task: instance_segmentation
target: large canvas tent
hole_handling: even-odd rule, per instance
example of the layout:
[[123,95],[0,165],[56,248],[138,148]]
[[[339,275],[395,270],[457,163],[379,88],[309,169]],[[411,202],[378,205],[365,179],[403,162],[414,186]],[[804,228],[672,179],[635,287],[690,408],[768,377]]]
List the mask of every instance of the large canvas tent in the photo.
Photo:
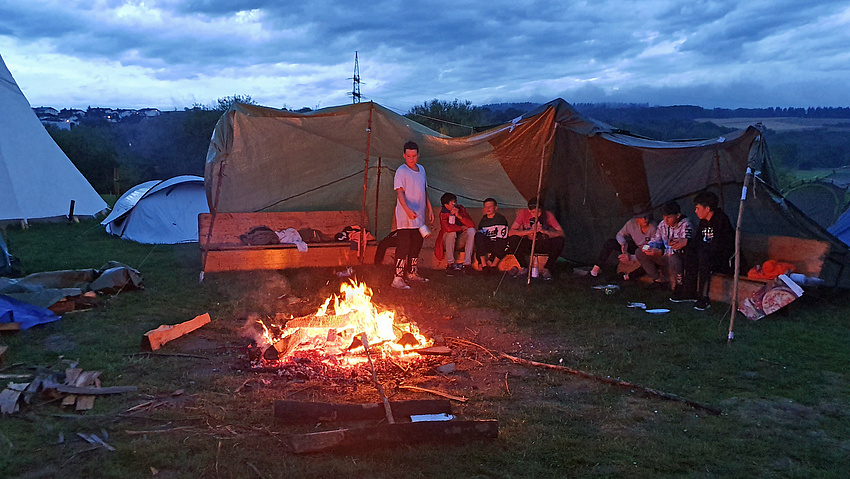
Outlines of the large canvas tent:
[[130,189],[119,198],[108,217],[100,223],[106,227],[107,232],[125,239],[147,244],[174,244],[198,241],[198,214],[209,213],[202,176],[184,175],[165,180],[156,180],[145,182]]
[[372,102],[329,108],[305,114],[237,104],[223,115],[216,127],[208,154],[205,174],[208,201],[213,212],[341,210],[368,210],[363,222],[381,235],[390,229],[395,198],[392,188],[392,174],[403,161],[401,147],[406,140],[416,141],[420,147],[420,161],[427,173],[432,204],[437,205],[443,191],[457,194],[462,204],[477,206],[488,196],[496,197],[501,207],[524,207],[526,199],[536,195],[540,176],[547,208],[554,212],[567,233],[567,246],[562,256],[579,263],[591,262],[605,238],[612,237],[636,206],[658,206],[670,200],[679,200],[685,212],[692,212],[691,196],[708,187],[718,193],[729,216],[736,218],[744,175],[748,166],[758,171],[744,213],[744,232],[814,238],[829,242],[833,248],[822,276],[828,284],[850,284],[847,247],[779,195],[773,182],[774,174],[762,133],[755,126],[712,140],[664,142],[637,137],[581,116],[563,100],[557,99],[507,124],[463,138],[446,138]]
[[48,134],[32,110],[28,101],[0,56],[0,138],[0,220],[27,220],[57,217],[69,214],[71,202],[75,201],[74,210],[76,215],[91,216],[107,208],[104,201]]

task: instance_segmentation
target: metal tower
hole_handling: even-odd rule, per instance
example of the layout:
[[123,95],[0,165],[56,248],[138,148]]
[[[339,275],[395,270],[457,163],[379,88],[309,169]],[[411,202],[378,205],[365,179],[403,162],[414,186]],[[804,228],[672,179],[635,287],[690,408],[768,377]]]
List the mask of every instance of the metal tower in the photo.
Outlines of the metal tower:
[[352,78],[353,82],[353,88],[350,94],[353,103],[360,103],[362,97],[360,89],[360,83],[361,85],[360,77],[358,56],[358,52],[356,50],[355,55],[354,74]]

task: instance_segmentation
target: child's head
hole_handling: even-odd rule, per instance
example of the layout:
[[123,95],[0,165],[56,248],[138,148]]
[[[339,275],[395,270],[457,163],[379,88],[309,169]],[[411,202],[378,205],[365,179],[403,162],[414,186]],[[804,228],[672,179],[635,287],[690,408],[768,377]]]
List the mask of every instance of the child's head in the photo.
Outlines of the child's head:
[[712,192],[703,190],[694,197],[695,211],[696,214],[699,219],[710,219],[714,211],[719,207],[719,198]]
[[670,201],[662,206],[661,210],[664,221],[668,226],[674,226],[678,222],[681,215],[681,209],[679,205],[676,201]]
[[497,202],[494,198],[490,197],[483,201],[483,210],[484,214],[488,216],[492,216],[498,209]]
[[444,193],[441,198],[441,204],[448,209],[452,208],[456,205],[457,199],[456,195],[449,193]]

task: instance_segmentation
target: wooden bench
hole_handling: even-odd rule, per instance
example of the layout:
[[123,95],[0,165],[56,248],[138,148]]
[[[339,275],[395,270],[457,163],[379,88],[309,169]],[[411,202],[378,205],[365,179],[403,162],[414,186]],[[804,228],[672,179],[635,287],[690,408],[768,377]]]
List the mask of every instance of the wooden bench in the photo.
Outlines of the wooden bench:
[[[792,264],[796,273],[800,273],[812,277],[819,277],[830,248],[829,242],[785,236],[774,236],[743,234],[741,242],[742,255],[747,261],[750,268],[756,265],[762,264],[769,259]],[[733,276],[716,274],[712,278],[710,285],[709,296],[712,300],[731,303],[733,288]],[[750,296],[765,284],[768,280],[751,279],[746,276],[747,271],[742,270],[738,285],[738,299],[742,300]]]
[[[240,237],[256,226],[266,226],[276,231],[292,228],[299,230],[306,228],[316,229],[331,237],[345,228],[360,223],[360,211],[318,211],[314,212],[273,212],[219,213],[215,215],[211,237],[209,233],[213,214],[201,213],[198,218],[199,232],[199,246],[206,259],[202,259],[204,272],[261,270],[306,267],[327,267],[350,266],[361,263],[357,249],[348,241],[339,241],[319,243],[308,243],[308,252],[299,252],[294,244],[252,245],[242,244]],[[366,258],[373,258],[375,250],[375,241],[369,241],[366,247]]]

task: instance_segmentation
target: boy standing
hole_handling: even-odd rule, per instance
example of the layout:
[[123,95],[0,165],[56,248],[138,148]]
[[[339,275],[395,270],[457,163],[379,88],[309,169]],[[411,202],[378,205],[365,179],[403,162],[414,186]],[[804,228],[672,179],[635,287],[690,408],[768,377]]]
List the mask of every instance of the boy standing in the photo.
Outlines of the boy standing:
[[483,203],[483,209],[484,215],[478,225],[478,230],[475,235],[475,248],[477,257],[484,273],[491,274],[498,272],[498,264],[507,255],[508,247],[508,237],[509,225],[506,218],[498,212],[497,201],[493,198],[486,198]]
[[393,287],[399,289],[409,289],[408,281],[428,282],[419,275],[417,266],[419,253],[423,242],[423,234],[418,230],[425,225],[426,213],[428,223],[433,223],[434,215],[427,193],[427,181],[424,168],[418,164],[419,148],[415,142],[406,142],[403,148],[403,155],[405,163],[397,169],[394,179],[394,188],[397,194],[397,203],[395,212],[397,235],[397,243],[395,255],[395,276],[392,283]]

